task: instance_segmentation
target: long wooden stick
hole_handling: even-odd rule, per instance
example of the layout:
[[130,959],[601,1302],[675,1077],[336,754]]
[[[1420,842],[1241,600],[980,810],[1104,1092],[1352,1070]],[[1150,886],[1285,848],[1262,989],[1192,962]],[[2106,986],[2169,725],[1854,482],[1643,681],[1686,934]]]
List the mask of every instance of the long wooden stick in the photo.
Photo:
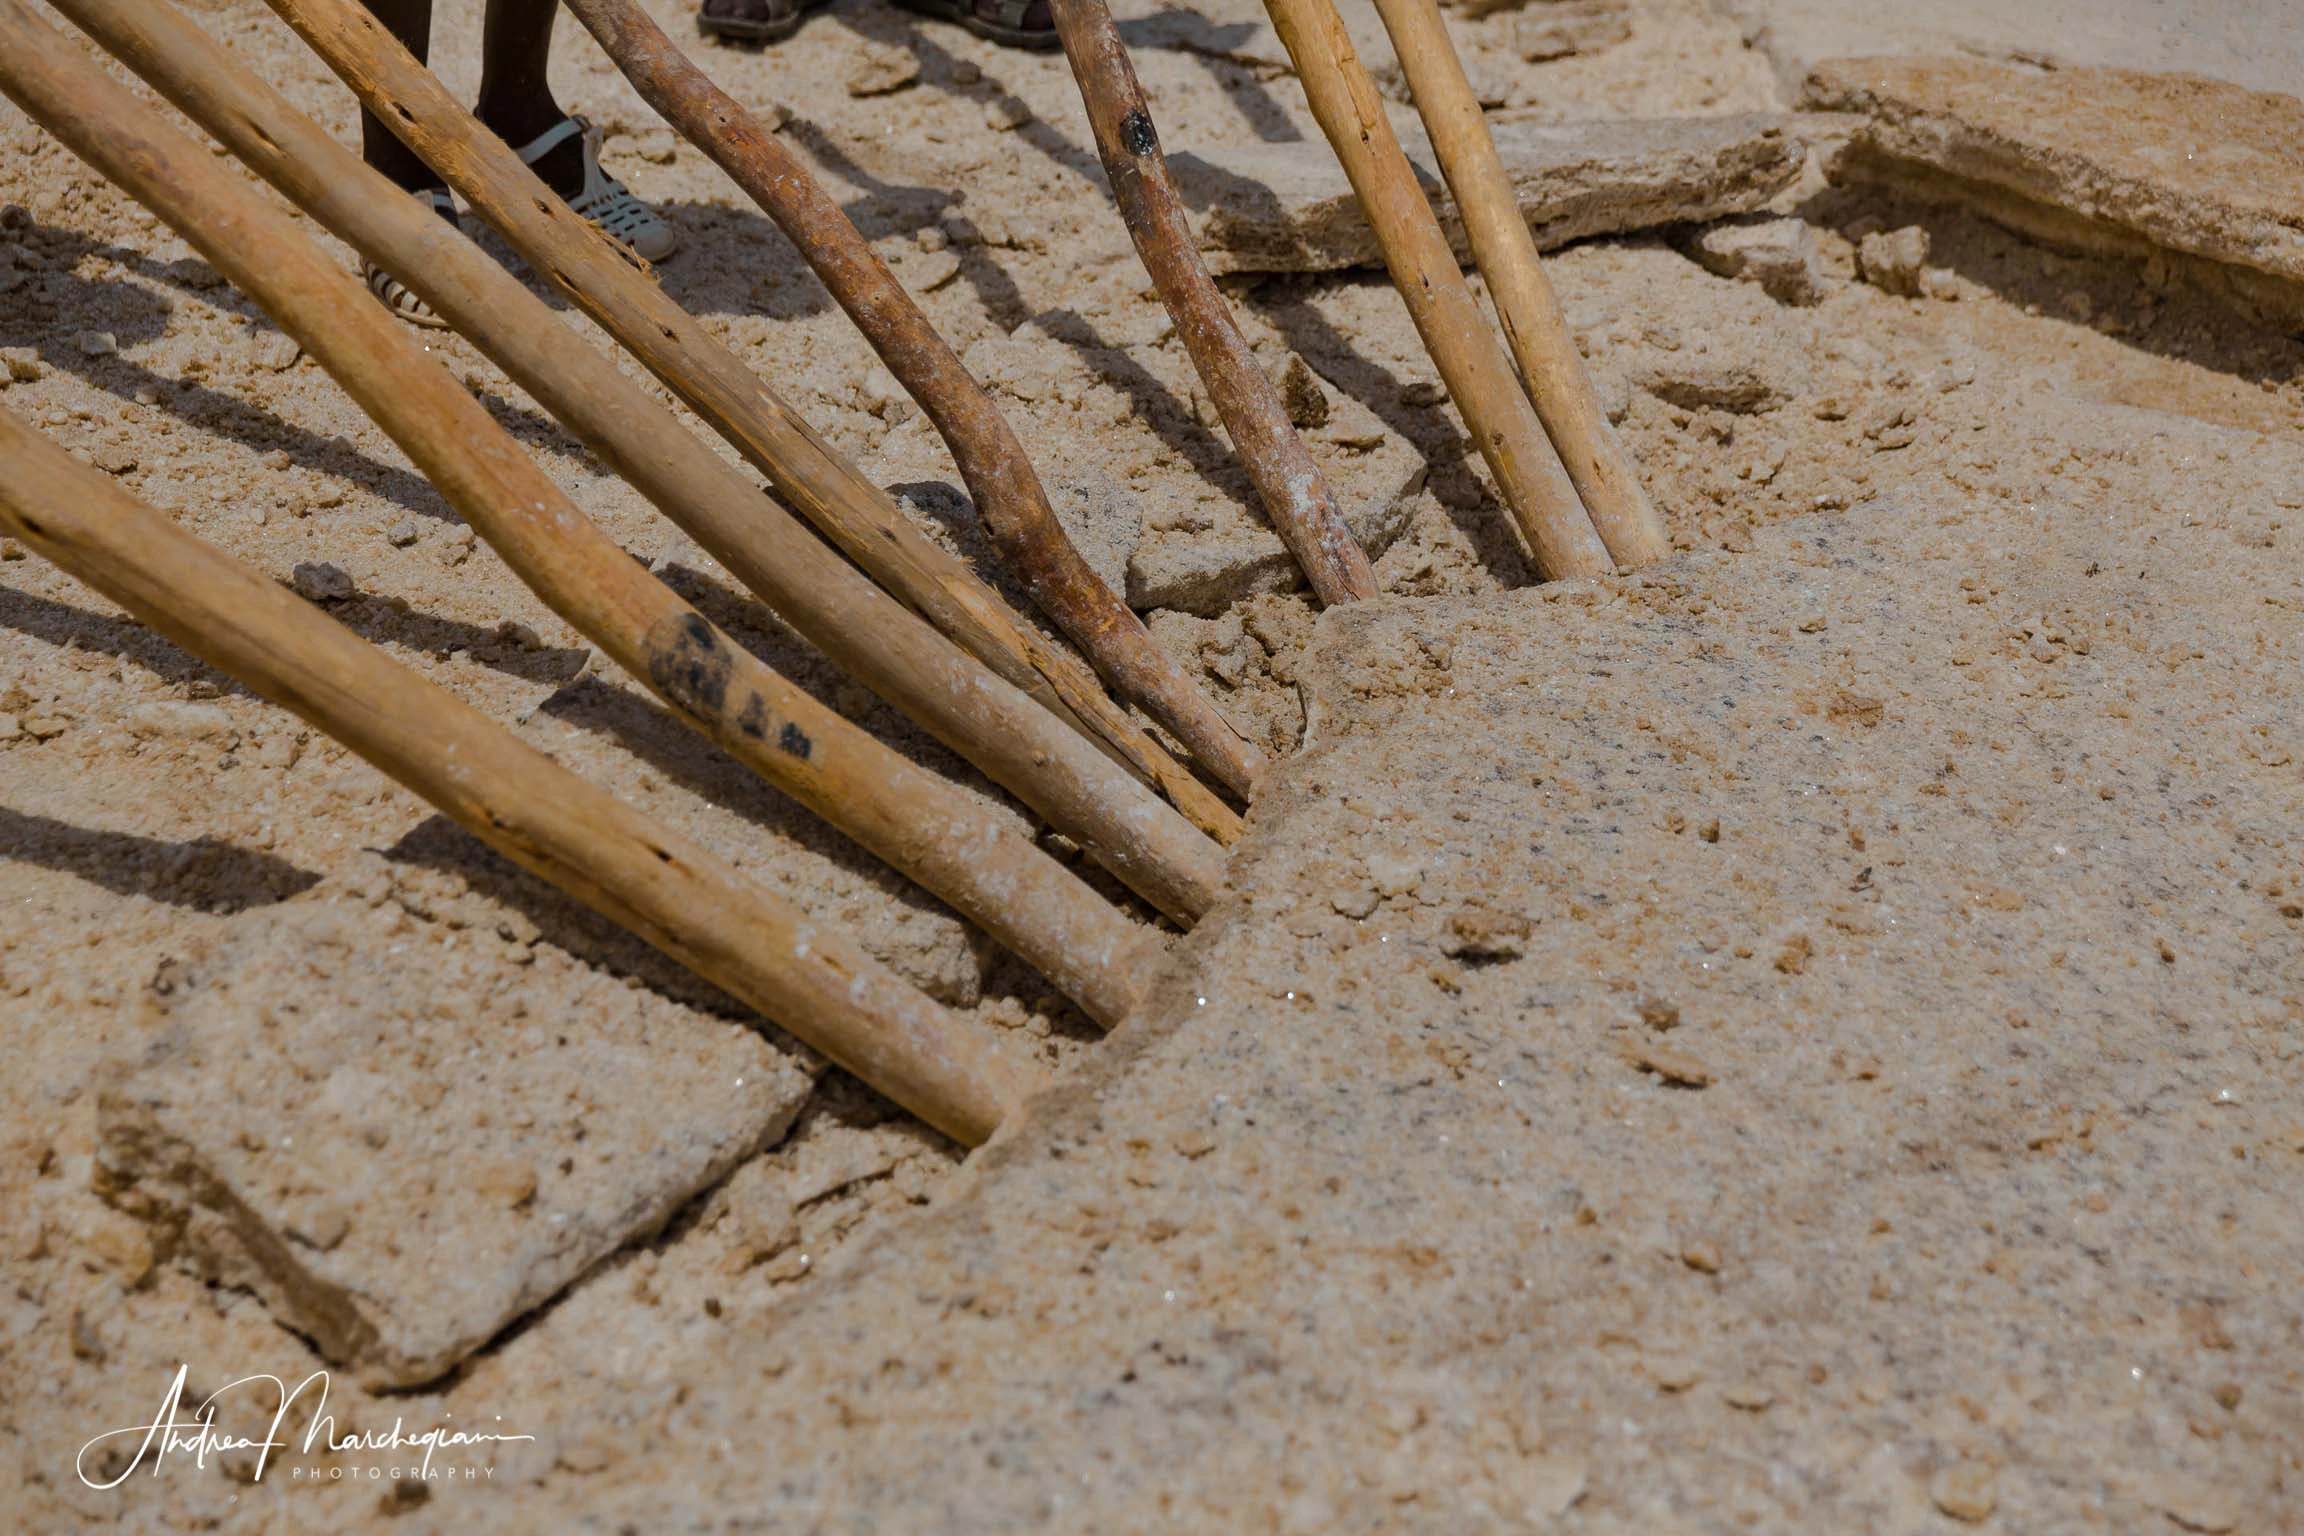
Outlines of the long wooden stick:
[[[1002,768],[1012,745],[985,735],[1038,730],[1102,782],[1086,788],[1158,807],[1141,786],[878,589],[761,493],[598,351],[582,342],[504,268],[379,176],[237,63],[223,47],[167,4],[146,0],[65,0],[57,7],[327,227],[391,270],[415,273],[412,286],[501,363],[507,371],[800,630],[964,751]],[[1149,975],[1148,955],[1114,958],[1054,980],[1107,1023],[1128,1000],[1112,983],[1140,986]],[[1212,849],[1168,815],[1162,820],[1188,857],[1204,864]],[[1063,962],[1063,954],[1027,955],[1036,964]],[[1026,763],[1041,780],[1062,769]],[[1038,798],[1029,779],[1017,780],[1027,799]]]
[[1035,1081],[972,1041],[967,1025],[848,942],[754,885],[718,856],[563,768],[445,689],[393,661],[279,585],[206,544],[0,409],[0,529],[269,700],[290,709],[419,795],[498,852],[737,997],[923,1119],[969,1145],[983,1142]]
[[1669,537],[1595,394],[1486,122],[1434,0],[1375,0],[1465,225],[1470,244],[1531,402],[1615,564],[1627,571],[1669,553]]
[[1104,0],[1053,0],[1055,24],[1089,115],[1099,154],[1130,236],[1274,525],[1323,604],[1377,597],[1375,577],[1324,477],[1290,422],[1277,390],[1256,360],[1234,316],[1205,268],[1131,61]]
[[1539,574],[1548,578],[1603,575],[1612,569],[1610,558],[1474,298],[1390,124],[1380,97],[1330,0],[1265,0],[1266,9],[1297,70],[1313,114],[1343,165],[1423,343],[1527,541]]
[[1190,775],[1146,749],[1151,743],[1083,665],[1021,623],[966,565],[926,537],[881,489],[828,447],[783,399],[553,194],[511,150],[481,125],[356,0],[267,0],[368,108],[444,179],[539,272],[603,327],[773,483],[779,493],[898,600],[913,608],[1016,687],[1081,723],[1093,738],[1176,796],[1191,794]]
[[[586,518],[486,412],[339,263],[318,249],[292,219],[15,0],[0,0],[0,92],[172,226],[328,370],[536,593],[705,736],[964,913],[1105,1019],[1123,1017],[1146,981],[1142,933],[994,809],[906,759],[787,681],[709,623]],[[1114,768],[1111,775],[1158,803]]]
[[884,362],[941,433],[998,551],[1040,607],[1071,637],[1119,696],[1142,707],[1230,787],[1243,794],[1263,765],[1262,755],[1241,738],[1121,598],[1087,564],[1055,515],[1033,466],[1002,412],[800,158],[690,60],[631,0],[562,0],[641,95],[680,133],[710,157],[785,233]]

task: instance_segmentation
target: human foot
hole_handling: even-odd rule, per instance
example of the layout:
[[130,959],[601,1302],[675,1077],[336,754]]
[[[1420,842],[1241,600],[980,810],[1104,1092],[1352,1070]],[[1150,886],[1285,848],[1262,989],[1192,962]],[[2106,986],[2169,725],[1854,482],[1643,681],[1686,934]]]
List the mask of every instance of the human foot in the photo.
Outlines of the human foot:
[[905,9],[960,25],[976,35],[1003,46],[1033,51],[1049,51],[1061,46],[1048,0],[895,0]]
[[704,0],[698,15],[698,30],[707,36],[749,43],[766,44],[781,41],[794,34],[809,13],[827,7],[832,0]]
[[677,233],[656,212],[600,167],[601,132],[582,116],[569,116],[518,150],[519,158],[567,201],[571,208],[645,261],[653,263],[667,259],[678,247]]

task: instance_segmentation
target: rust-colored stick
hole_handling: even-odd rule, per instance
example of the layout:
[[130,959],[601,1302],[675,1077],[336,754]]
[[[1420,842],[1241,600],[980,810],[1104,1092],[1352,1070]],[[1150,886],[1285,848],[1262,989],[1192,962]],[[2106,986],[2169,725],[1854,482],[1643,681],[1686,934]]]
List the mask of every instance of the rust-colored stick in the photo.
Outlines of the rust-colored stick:
[[1613,563],[1477,304],[1390,124],[1379,95],[1330,0],[1265,0],[1266,8],[1303,84],[1310,108],[1348,175],[1422,341],[1530,547],[1538,573],[1549,579],[1609,574]]
[[1221,835],[1222,820],[1196,810],[1190,797],[1214,798],[1147,736],[1076,659],[1020,621],[967,566],[920,531],[881,489],[825,444],[787,402],[556,197],[510,149],[480,124],[356,0],[267,0],[372,112],[443,178],[539,272],[588,314],[768,478],[783,497],[885,588],[1005,679],[1078,727],[1121,762],[1156,783],[1203,825]]
[[1070,636],[1119,696],[1142,707],[1233,792],[1246,796],[1265,760],[1235,731],[1126,604],[1087,564],[1056,517],[1029,459],[1000,409],[801,160],[703,72],[630,0],[563,0],[644,99],[737,183],[782,229],[887,366],[939,430],[1002,557],[1041,608]]
[[[0,0],[0,92],[171,226],[318,360],[542,599],[666,702],[681,720],[947,901],[1106,1017],[1123,1016],[1144,980],[1142,933],[997,810],[896,753],[774,672],[661,583],[588,519],[424,348],[286,213],[20,3]],[[1110,776],[1159,804],[1115,768]]]
[[[329,229],[393,271],[408,271],[420,293],[803,633],[827,638],[826,650],[971,755],[998,766],[1009,745],[985,737],[1037,729],[1102,781],[1088,788],[1159,808],[1145,789],[871,583],[773,503],[604,355],[577,337],[510,273],[415,200],[402,196],[171,6],[154,0],[60,0],[59,9]],[[1076,953],[1010,933],[1003,942],[1033,945],[1029,958],[1101,1021],[1113,1022],[1149,977],[1151,957],[1099,959],[1093,946]],[[1185,852],[1206,862],[1214,850],[1189,830],[1171,824]],[[1028,781],[1017,781],[1024,798],[1060,801]],[[1042,777],[1065,771],[1051,762]]]
[[1616,565],[1627,571],[1660,558],[1671,550],[1667,533],[1597,399],[1485,119],[1434,0],[1376,0],[1377,9],[1393,42],[1442,171],[1464,220],[1470,244],[1532,404]]
[[728,991],[935,1126],[969,1145],[983,1142],[1036,1080],[986,1052],[964,1023],[845,940],[756,886],[718,856],[563,768],[448,691],[401,666],[271,580],[206,544],[0,409],[0,529],[269,700],[290,709],[419,795],[498,852]]
[[1052,0],[1055,23],[1089,116],[1096,143],[1124,223],[1277,531],[1325,605],[1374,598],[1379,592],[1367,556],[1357,543],[1324,477],[1287,417],[1284,406],[1202,260],[1135,71],[1105,0]]

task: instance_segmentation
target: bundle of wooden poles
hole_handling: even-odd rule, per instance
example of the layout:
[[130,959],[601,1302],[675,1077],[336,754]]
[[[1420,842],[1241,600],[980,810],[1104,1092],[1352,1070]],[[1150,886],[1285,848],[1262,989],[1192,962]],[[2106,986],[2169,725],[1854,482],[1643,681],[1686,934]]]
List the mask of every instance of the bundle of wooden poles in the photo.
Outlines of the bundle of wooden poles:
[[[944,437],[1001,556],[1095,672],[1021,619],[478,123],[354,0],[267,0],[319,56],[521,256],[766,477],[777,495],[758,489],[493,260],[367,167],[164,0],[52,0],[48,2],[321,227],[396,275],[826,656],[969,760],[1161,914],[1188,927],[1212,902],[1240,815],[1206,779],[1244,801],[1265,765],[1070,543],[1002,413],[799,159],[671,45],[633,0],[563,0],[641,93],[773,217]],[[1158,936],[974,797],[884,746],[734,643],[587,519],[472,397],[286,213],[19,0],[0,0],[0,92],[184,237],[327,370],[536,594],[695,729],[973,921],[1108,1026],[1140,1001],[1158,953]],[[955,1138],[981,1142],[1033,1085],[927,997],[696,845],[582,780],[280,587],[208,546],[0,410],[0,528],[360,754],[499,851],[664,950]],[[1269,0],[1317,117],[1345,163],[1420,332],[1546,576],[1591,575],[1660,554],[1662,533],[1594,398],[1432,0],[1380,0],[1527,388],[1488,329],[1329,0]],[[1056,0],[1056,19],[1126,223],[1274,523],[1325,603],[1375,596],[1370,564],[1198,255],[1137,80],[1103,0]],[[1126,710],[1132,703],[1182,746],[1198,775]]]

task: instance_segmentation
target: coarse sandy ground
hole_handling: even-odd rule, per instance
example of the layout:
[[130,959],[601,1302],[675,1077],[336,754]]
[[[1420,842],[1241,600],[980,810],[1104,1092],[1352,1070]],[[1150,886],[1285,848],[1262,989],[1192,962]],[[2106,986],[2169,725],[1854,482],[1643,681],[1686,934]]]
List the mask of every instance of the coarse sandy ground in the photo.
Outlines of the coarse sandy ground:
[[[1246,728],[1295,755],[1257,804],[1226,902],[1182,944],[1153,1006],[1107,1041],[920,895],[696,747],[517,583],[308,359],[283,366],[263,321],[166,231],[1,107],[0,201],[25,210],[0,335],[43,365],[0,397],[194,530],[271,573],[331,560],[360,588],[335,615],[604,783],[707,836],[1065,1078],[973,1162],[467,842],[414,799],[15,549],[0,573],[0,1007],[1,1503],[21,1530],[1715,1530],[2303,1530],[2304,858],[2299,858],[2304,349],[2129,263],[2058,254],[1948,208],[1811,182],[1786,202],[1820,244],[1827,292],[1807,309],[1702,270],[1666,238],[1590,242],[1559,253],[1554,279],[1682,553],[1636,577],[1536,590],[1392,293],[1377,274],[1261,284],[1240,301],[1271,359],[1300,351],[1352,426],[1314,444],[1348,494],[1386,494],[1401,455],[1429,464],[1369,610],[1323,617],[1298,593],[1152,620]],[[251,953],[251,989],[294,990],[305,913],[356,956],[310,988],[419,994],[375,975],[462,943],[471,990],[428,1000],[427,1029],[534,1048],[587,1025],[768,1053],[793,1099],[737,1170],[434,1387],[385,1396],[331,1383],[346,1425],[494,1421],[529,1435],[473,1483],[321,1482],[174,1461],[102,1493],[73,1476],[83,1441],[148,1414],[180,1362],[201,1386],[326,1363],[249,1294],[193,1275],[93,1190],[99,1082],[145,1041],[182,966]],[[1011,54],[881,5],[844,0],[776,51],[698,54],[738,96],[766,104],[1008,407],[1091,553],[1118,572],[1141,532],[1240,519],[1246,491],[1108,204],[1062,59]],[[787,245],[564,25],[557,83],[689,238],[664,280],[865,467],[973,554],[949,461]],[[1783,109],[1780,64],[1702,0],[1634,0],[1626,41],[1538,65],[1515,58],[1508,12],[1460,25],[1476,66],[1510,80],[1509,103],[1574,119]],[[593,518],[840,707],[937,765],[951,761],[823,666],[462,342],[441,349]],[[1170,149],[1314,134],[1292,79],[1205,48],[1138,49]],[[208,0],[201,20],[342,134],[348,99],[255,0]],[[1924,227],[1947,297],[1898,298],[1856,279],[1852,235]],[[436,63],[468,92],[476,0],[443,0]],[[920,63],[908,89],[855,98],[843,83],[895,52]],[[268,1111],[259,1092],[216,1105],[219,1124],[260,1136]],[[404,1125],[399,1155],[459,1162]],[[524,1126],[547,1159],[566,1125]]]

